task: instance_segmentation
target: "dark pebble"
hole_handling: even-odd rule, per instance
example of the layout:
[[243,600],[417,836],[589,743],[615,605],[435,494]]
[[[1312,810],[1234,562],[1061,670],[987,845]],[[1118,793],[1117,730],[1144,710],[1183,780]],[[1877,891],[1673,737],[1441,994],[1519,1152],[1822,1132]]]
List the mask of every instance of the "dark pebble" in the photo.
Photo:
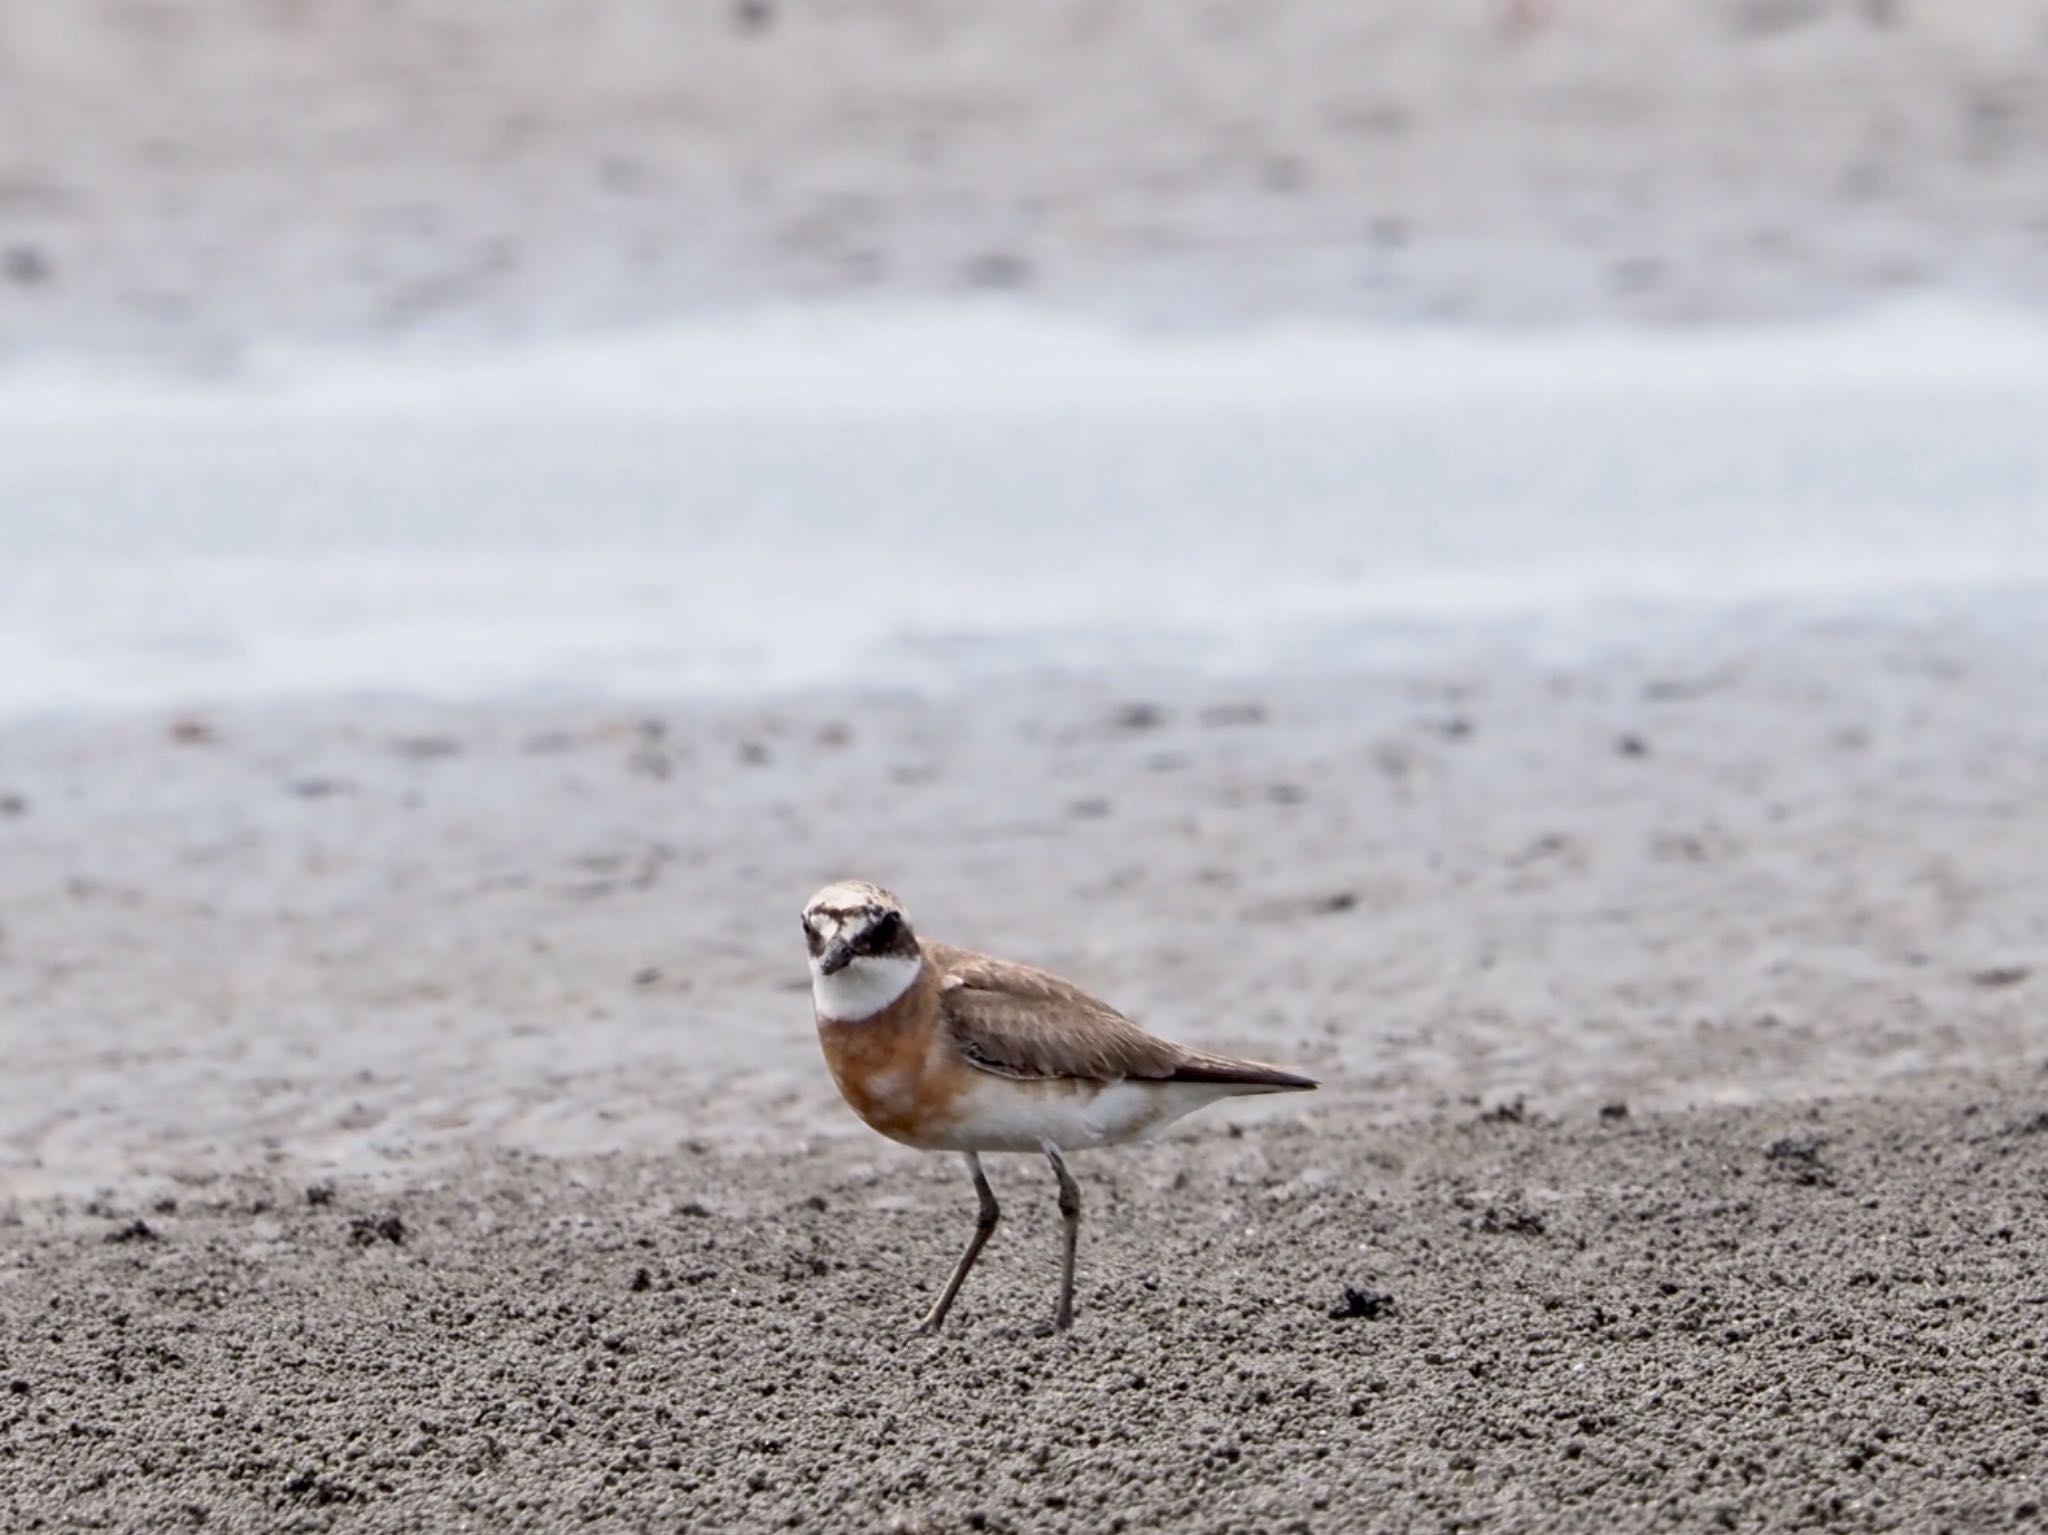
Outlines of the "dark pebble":
[[351,1242],[358,1246],[369,1247],[381,1240],[402,1246],[406,1238],[406,1230],[400,1217],[394,1214],[386,1214],[378,1217],[360,1216],[352,1220],[349,1234]]
[[2016,965],[1990,967],[1973,972],[1971,979],[1974,984],[1988,988],[2002,988],[2017,985],[2027,980],[2032,973],[2029,967]]
[[1807,1186],[1826,1186],[1834,1183],[1834,1173],[1820,1156],[1821,1142],[1814,1139],[1781,1138],[1766,1149],[1765,1157],[1790,1177],[1793,1182]]
[[1340,1302],[1327,1313],[1331,1319],[1340,1320],[1360,1319],[1377,1320],[1389,1315],[1395,1307],[1394,1297],[1362,1286],[1346,1286]]

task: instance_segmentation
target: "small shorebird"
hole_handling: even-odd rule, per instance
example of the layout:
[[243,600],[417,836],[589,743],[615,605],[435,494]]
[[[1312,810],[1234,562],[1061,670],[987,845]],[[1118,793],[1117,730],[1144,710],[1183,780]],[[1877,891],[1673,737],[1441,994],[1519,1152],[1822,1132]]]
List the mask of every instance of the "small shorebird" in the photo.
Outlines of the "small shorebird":
[[963,1152],[980,1203],[976,1229],[944,1289],[916,1331],[939,1329],[1001,1213],[979,1159],[984,1152],[1043,1152],[1058,1182],[1064,1241],[1055,1328],[1070,1327],[1081,1195],[1062,1153],[1135,1139],[1221,1097],[1313,1089],[1315,1080],[1276,1067],[1190,1049],[1151,1035],[1098,999],[1049,972],[917,938],[896,898],[873,884],[851,881],[831,884],[812,897],[803,912],[819,1034],[829,1068],[843,1097],[869,1126],[906,1146]]

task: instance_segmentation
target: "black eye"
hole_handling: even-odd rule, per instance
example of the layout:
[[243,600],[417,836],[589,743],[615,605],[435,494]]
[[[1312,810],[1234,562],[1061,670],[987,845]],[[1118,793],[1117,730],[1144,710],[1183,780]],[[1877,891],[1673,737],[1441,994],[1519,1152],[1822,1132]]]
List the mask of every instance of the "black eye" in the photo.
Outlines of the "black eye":
[[894,942],[901,933],[901,919],[899,913],[887,912],[870,925],[867,934],[869,944],[876,947],[885,946]]

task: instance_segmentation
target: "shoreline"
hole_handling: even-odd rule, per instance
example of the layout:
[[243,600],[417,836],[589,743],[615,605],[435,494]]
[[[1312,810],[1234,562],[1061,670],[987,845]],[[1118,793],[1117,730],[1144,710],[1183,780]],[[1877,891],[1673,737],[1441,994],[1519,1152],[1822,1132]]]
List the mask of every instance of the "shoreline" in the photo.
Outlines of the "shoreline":
[[390,683],[449,698],[606,690],[622,700],[720,692],[733,702],[808,687],[986,687],[1117,659],[1128,673],[1266,675],[1344,666],[1430,666],[1450,647],[1589,647],[1676,616],[1708,633],[1744,620],[2006,606],[2048,588],[2048,469],[2038,425],[2048,411],[2048,327],[1921,306],[1851,325],[1764,328],[1680,338],[1621,333],[1549,337],[1288,330],[1164,343],[1012,308],[784,319],[459,360],[425,350],[303,362],[241,386],[0,385],[0,489],[14,556],[0,572],[0,715],[86,703],[167,708],[192,697],[344,697]]

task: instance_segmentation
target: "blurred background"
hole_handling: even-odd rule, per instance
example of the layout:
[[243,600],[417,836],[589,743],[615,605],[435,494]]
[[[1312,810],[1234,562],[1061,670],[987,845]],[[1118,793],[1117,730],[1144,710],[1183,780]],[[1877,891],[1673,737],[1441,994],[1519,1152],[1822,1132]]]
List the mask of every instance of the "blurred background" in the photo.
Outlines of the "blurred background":
[[[2048,5],[2038,0],[1477,0],[1368,4],[1090,0],[970,10],[915,1],[0,0],[0,792],[10,1157],[37,1175],[271,1146],[336,1157],[437,1132],[577,1146],[830,1106],[805,1031],[793,913],[815,883],[852,872],[899,884],[926,929],[1070,964],[1165,1028],[1355,1066],[1347,1092],[1381,1112],[1456,1093],[1631,1091],[1678,1101],[2004,1060],[2031,1047],[2018,984],[2043,936],[2028,872],[2048,544]],[[1188,933],[1221,919],[1294,1000],[1274,1011]]]
[[1354,618],[1465,613],[2041,569],[2043,296],[2048,293],[2048,8],[2031,0],[1457,0],[1441,5],[1059,3],[969,17],[946,5],[524,0],[514,4],[6,0],[0,7],[0,500],[14,557],[0,576],[0,697],[18,705],[322,687],[747,686],[1068,657],[1102,639],[1241,657]]

